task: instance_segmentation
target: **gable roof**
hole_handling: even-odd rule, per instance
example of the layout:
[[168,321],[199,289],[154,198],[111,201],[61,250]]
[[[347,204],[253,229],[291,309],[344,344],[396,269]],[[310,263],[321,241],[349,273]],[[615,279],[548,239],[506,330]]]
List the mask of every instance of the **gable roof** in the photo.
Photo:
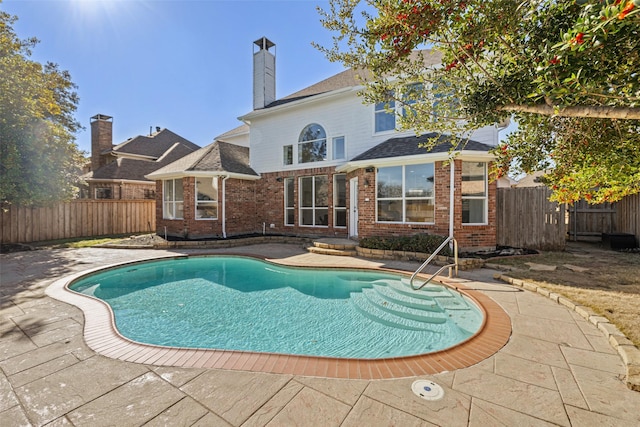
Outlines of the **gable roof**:
[[249,148],[228,143],[221,141],[214,141],[213,143],[170,164],[147,175],[147,179],[157,180],[167,178],[186,176],[207,176],[226,175],[241,179],[257,179],[260,177],[249,165]]
[[[422,145],[428,141],[428,139],[436,137],[437,133],[430,133],[417,136],[411,136],[391,138],[354,157],[351,161],[372,160],[377,159],[398,157],[442,153],[448,153],[452,148],[452,138],[449,136],[441,135],[438,139],[438,143],[428,151]],[[458,139],[454,151],[462,150],[487,152],[494,147],[474,140],[468,140]]]
[[[347,69],[315,84],[277,100],[268,105],[261,110],[267,109],[309,97],[346,88],[361,86],[363,82],[370,78],[370,71],[362,69],[358,70],[352,69]],[[416,59],[419,55],[423,55],[425,67],[429,67],[435,65],[440,64],[442,60],[442,54],[438,51],[426,49],[412,52],[412,59]]]
[[135,181],[150,181],[144,176],[199,149],[199,146],[174,133],[167,129],[163,129],[149,136],[137,136],[115,146],[107,152],[115,156],[115,160],[85,175],[85,179],[92,181],[126,180]]

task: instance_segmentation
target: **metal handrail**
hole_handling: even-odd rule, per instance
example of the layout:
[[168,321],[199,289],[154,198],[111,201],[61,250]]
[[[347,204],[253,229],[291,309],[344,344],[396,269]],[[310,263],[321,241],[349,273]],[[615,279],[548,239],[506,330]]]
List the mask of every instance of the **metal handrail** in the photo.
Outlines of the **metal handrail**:
[[[419,290],[427,284],[436,276],[445,269],[449,267],[449,275],[451,278],[451,268],[455,266],[455,271],[456,277],[458,272],[458,245],[456,240],[451,236],[449,236],[414,273],[412,275],[410,279],[410,285],[413,290]],[[446,265],[442,267],[428,279],[418,287],[414,287],[413,282],[415,278],[437,255],[450,241],[453,241],[454,251],[454,263]]]

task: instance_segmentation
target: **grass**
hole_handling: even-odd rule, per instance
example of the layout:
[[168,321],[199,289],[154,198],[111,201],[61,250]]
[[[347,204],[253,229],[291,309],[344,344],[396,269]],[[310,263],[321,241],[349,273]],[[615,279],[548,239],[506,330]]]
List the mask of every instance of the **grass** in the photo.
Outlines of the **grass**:
[[[597,313],[616,325],[636,346],[640,347],[640,253],[628,253],[605,250],[594,244],[571,243],[565,252],[545,252],[533,256],[492,259],[490,263],[512,268],[506,275],[534,283],[558,294],[563,295],[577,303],[591,308]],[[531,270],[529,263],[557,266],[555,271],[541,271]]]
[[103,236],[96,238],[77,238],[38,242],[36,246],[40,247],[59,248],[86,248],[105,243],[120,241],[125,237],[131,236],[128,234],[127,235]]

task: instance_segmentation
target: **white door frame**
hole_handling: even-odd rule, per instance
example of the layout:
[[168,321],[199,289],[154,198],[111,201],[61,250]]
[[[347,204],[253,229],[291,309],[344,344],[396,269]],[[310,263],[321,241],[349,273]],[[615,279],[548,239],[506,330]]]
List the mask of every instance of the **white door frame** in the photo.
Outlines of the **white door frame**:
[[350,179],[350,187],[349,210],[349,232],[348,230],[349,237],[358,237],[358,176]]

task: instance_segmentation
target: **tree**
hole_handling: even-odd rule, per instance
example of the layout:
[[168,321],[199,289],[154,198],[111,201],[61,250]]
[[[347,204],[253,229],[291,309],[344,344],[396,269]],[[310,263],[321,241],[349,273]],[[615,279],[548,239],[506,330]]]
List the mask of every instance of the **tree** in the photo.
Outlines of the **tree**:
[[[436,0],[331,0],[329,11],[320,10],[324,26],[335,33],[332,47],[318,46],[330,59],[354,68],[366,70],[363,95],[367,102],[401,101],[408,97],[414,102],[406,106],[414,113],[403,115],[402,126],[422,132],[429,130],[447,134],[467,135],[475,129],[514,117],[519,129],[492,152],[498,157],[492,172],[495,178],[509,172],[547,170],[546,179],[554,191],[552,199],[569,202],[584,198],[592,202],[615,201],[627,195],[640,192],[640,0]],[[431,67],[424,65],[434,62],[428,57],[435,53],[441,55],[441,66]],[[407,88],[414,82],[421,83],[421,92],[407,95]]]
[[12,27],[17,18],[0,10],[0,203],[38,204],[72,198],[77,184],[84,156],[75,143],[74,133],[80,128],[80,124],[72,117],[78,102],[78,97],[68,72],[60,70],[56,64],[48,63],[44,65],[29,59],[32,48],[39,42],[34,38],[20,41]]

